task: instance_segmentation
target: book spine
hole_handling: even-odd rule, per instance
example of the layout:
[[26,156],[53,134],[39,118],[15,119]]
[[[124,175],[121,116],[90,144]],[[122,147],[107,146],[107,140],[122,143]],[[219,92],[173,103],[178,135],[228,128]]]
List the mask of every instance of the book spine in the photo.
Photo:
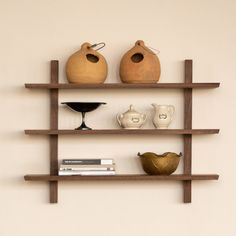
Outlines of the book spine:
[[72,164],[62,164],[61,163],[60,168],[115,168],[115,164],[109,165],[88,165]]
[[62,176],[80,175],[83,176],[96,176],[111,175],[115,175],[115,171],[63,171],[59,170],[59,175]]
[[89,172],[90,171],[86,172],[82,172],[81,175],[82,176],[96,176],[111,175],[115,175],[115,171],[105,171],[102,173],[101,174],[102,171],[97,172],[93,171]]
[[76,170],[80,171],[78,170],[83,171],[104,171],[115,170],[115,168],[113,167],[60,167],[60,170],[64,170],[65,171],[70,170],[74,171],[72,170],[78,171]]
[[72,165],[70,164],[85,165],[101,165],[106,164],[104,165],[113,164],[113,160],[111,159],[63,159],[62,162],[62,164],[67,164]]

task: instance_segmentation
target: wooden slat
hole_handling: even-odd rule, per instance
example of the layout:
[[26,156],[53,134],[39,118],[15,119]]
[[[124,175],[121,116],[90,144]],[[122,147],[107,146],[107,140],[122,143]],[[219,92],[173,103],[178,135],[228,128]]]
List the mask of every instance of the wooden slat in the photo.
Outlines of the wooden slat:
[[174,89],[195,88],[216,88],[220,86],[220,83],[216,82],[218,83],[165,83],[145,84],[129,84],[121,83],[89,84],[56,84],[50,83],[52,84],[40,83],[29,83],[25,84],[26,89],[27,88],[38,89],[151,89],[155,88],[164,89]]
[[197,135],[206,134],[215,134],[219,133],[219,129],[136,129],[129,130],[127,129],[114,129],[94,130],[66,130],[68,129],[62,130],[46,130],[37,129],[33,130],[25,130],[25,134],[38,135],[88,135],[115,134],[138,134],[143,135],[141,134],[154,135],[174,135],[193,134]]
[[124,175],[104,176],[73,176],[43,175],[27,175],[23,178],[27,181],[82,181],[87,180],[85,181],[91,180],[95,181],[118,180],[124,181],[129,180],[137,180],[135,181],[142,180],[175,180],[179,181],[194,180],[217,180],[220,176],[216,174],[198,174],[194,175],[171,175],[167,176],[149,175]]
[[[54,136],[50,136],[50,174],[55,176],[58,172],[58,135],[52,135]],[[51,90],[50,93],[50,128],[53,129],[58,129],[58,90]],[[57,203],[58,199],[58,183],[59,182],[55,181],[54,182],[50,182],[50,203]],[[59,68],[58,61],[54,60],[52,61],[51,62],[51,83],[53,84],[57,84],[58,82],[58,74]]]
[[[191,175],[192,169],[192,134],[185,134],[184,137],[184,174],[189,175]],[[190,88],[185,90],[184,91],[184,128],[187,129],[192,129],[192,89]],[[192,83],[192,60],[186,60],[185,63],[185,83]],[[191,201],[192,188],[191,187],[191,180],[189,181],[185,181],[184,184],[184,203],[190,203]]]

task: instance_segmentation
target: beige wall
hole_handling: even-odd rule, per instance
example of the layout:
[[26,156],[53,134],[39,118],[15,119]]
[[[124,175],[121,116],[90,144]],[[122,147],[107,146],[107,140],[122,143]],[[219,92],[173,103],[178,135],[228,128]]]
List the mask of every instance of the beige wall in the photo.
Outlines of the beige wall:
[[[115,236],[127,235],[144,236],[164,235],[207,236],[236,235],[235,225],[236,209],[234,135],[236,118],[234,89],[236,74],[235,70],[236,48],[236,2],[228,0],[185,1],[181,0],[114,1],[104,0],[96,1],[74,0],[48,1],[12,0],[0,0],[0,76],[1,120],[0,124],[1,156],[0,187],[0,236],[80,235]],[[182,184],[177,182],[135,183],[130,182],[108,183],[59,183],[59,204],[52,205],[48,204],[48,184],[42,183],[24,182],[23,175],[33,173],[48,173],[49,146],[47,137],[24,136],[23,130],[33,128],[47,128],[49,124],[49,99],[47,91],[35,91],[24,89],[24,82],[49,82],[49,60],[54,59],[60,60],[60,82],[66,82],[64,71],[66,59],[86,41],[93,43],[105,41],[107,45],[101,52],[107,59],[109,66],[109,74],[106,82],[120,82],[118,74],[119,62],[122,54],[132,47],[136,39],[142,39],[149,45],[160,50],[160,57],[162,68],[161,82],[183,82],[183,59],[194,59],[194,82],[222,82],[220,89],[194,91],[193,128],[221,128],[220,134],[193,137],[193,173],[219,173],[220,181],[193,182],[193,204],[182,204]],[[116,160],[118,173],[143,173],[136,156],[137,152],[153,151],[159,153],[167,151],[182,151],[182,137],[118,136],[83,137],[68,136],[60,138],[59,159],[70,157],[110,157]],[[148,114],[150,118],[145,128],[151,128],[152,102],[172,104],[176,106],[176,115],[171,128],[181,128],[183,116],[183,91],[158,90],[110,91],[103,91],[60,91],[60,101],[107,101],[107,105],[88,115],[88,124],[97,128],[118,128],[114,115],[126,110],[129,104],[134,104],[137,109]],[[60,128],[73,128],[79,123],[79,115],[60,107]],[[180,164],[178,174],[183,170]]]

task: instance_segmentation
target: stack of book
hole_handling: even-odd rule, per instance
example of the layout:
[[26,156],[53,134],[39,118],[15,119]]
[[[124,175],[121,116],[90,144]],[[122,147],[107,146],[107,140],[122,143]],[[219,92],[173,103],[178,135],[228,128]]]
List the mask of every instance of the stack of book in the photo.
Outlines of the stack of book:
[[114,159],[63,159],[59,169],[59,175],[64,176],[78,175],[85,176],[96,176],[107,175],[115,175],[115,164],[113,160]]

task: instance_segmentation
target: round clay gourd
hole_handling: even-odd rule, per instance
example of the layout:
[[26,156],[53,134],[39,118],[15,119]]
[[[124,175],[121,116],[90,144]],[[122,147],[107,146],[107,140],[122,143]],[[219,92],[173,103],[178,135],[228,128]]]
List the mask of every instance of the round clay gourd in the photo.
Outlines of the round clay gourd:
[[92,45],[88,43],[84,43],[83,45],[82,43],[81,49],[70,56],[66,64],[66,72],[67,78],[70,83],[87,84],[105,83],[104,82],[107,76],[107,63],[104,57],[99,53],[91,47]]
[[138,40],[135,44],[135,46],[126,53],[124,55],[121,60],[120,65],[120,77],[123,83],[155,83],[159,81],[161,69],[160,68],[160,62],[158,58],[153,51],[146,47],[143,41],[142,40]]

